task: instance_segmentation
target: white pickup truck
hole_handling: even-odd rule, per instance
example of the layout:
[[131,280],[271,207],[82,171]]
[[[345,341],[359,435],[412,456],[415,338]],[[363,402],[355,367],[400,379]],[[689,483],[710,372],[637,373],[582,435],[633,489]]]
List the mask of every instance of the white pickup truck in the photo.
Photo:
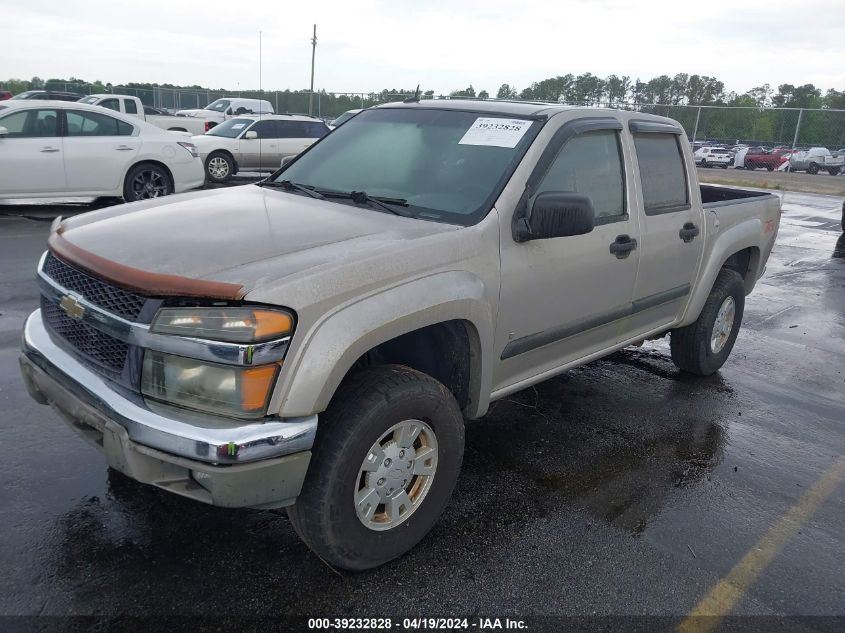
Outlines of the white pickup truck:
[[162,129],[177,132],[187,132],[190,136],[203,134],[217,123],[186,116],[150,115],[145,114],[144,106],[141,100],[135,96],[114,94],[93,94],[79,100],[79,102],[102,107],[144,120]]
[[249,98],[233,97],[225,97],[216,100],[202,109],[188,109],[176,111],[177,116],[182,116],[196,118],[207,121],[212,124],[208,128],[237,116],[247,115],[274,114],[274,109],[269,101]]
[[[745,301],[764,271],[781,220],[778,196],[698,184],[693,156],[682,127],[672,120],[636,112],[523,103],[433,100],[383,105],[359,113],[260,183],[120,206],[56,221],[38,269],[42,306],[26,320],[20,361],[25,383],[35,401],[50,404],[75,428],[102,450],[108,465],[142,482],[203,502],[226,507],[287,508],[294,529],[328,563],[348,569],[372,568],[407,552],[429,532],[446,506],[458,478],[464,447],[464,420],[483,417],[492,401],[635,343],[668,336],[672,359],[682,371],[707,376],[728,360],[740,329]],[[522,441],[516,420],[511,442]]]

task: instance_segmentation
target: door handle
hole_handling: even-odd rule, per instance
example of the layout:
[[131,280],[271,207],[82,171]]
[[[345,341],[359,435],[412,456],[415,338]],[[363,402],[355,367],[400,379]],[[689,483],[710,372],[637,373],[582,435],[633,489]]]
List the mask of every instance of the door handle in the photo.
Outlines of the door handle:
[[700,231],[698,227],[694,224],[688,221],[679,232],[679,237],[686,243],[693,241],[695,237],[699,235]]
[[46,147],[39,151],[45,153],[50,153],[57,152],[61,151],[58,148]]
[[614,242],[610,244],[609,251],[610,253],[615,255],[617,259],[624,259],[628,257],[631,251],[635,250],[637,247],[637,240],[631,238],[627,235],[619,235]]
[[129,151],[133,149],[132,147],[124,145],[122,145],[115,148],[116,151]]

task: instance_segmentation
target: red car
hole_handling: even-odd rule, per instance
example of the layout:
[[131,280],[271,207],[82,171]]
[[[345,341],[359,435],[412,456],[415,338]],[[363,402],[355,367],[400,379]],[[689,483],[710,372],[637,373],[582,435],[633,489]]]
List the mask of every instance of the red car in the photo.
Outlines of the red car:
[[6,90],[0,90],[0,101],[5,100],[11,99],[13,95],[10,91]]
[[787,148],[782,148],[769,152],[764,150],[757,153],[750,151],[745,155],[744,162],[745,168],[751,170],[759,168],[765,168],[770,171],[777,169],[781,165],[788,161],[787,155],[792,151]]

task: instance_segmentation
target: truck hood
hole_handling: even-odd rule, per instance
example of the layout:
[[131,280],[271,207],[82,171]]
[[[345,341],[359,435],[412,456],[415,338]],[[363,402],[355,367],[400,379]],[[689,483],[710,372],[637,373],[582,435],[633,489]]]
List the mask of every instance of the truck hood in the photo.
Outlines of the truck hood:
[[[253,185],[211,190],[118,206],[68,219],[61,224],[61,240],[75,251],[94,255],[95,261],[152,274],[240,285],[246,295],[258,287],[276,284],[283,279],[328,270],[341,275],[349,262],[376,261],[387,253],[395,263],[397,253],[431,251],[425,244],[440,235],[460,231],[453,225],[390,215],[379,211],[321,200]],[[381,272],[372,272],[370,278],[381,276]],[[381,271],[382,265],[374,265],[373,271]]]

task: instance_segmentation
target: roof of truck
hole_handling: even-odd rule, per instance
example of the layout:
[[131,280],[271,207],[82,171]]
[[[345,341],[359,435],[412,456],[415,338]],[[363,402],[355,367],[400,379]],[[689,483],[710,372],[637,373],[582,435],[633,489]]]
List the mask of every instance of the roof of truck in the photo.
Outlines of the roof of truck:
[[464,111],[516,117],[539,118],[547,118],[566,111],[577,111],[594,116],[599,116],[603,113],[611,113],[625,120],[636,120],[667,124],[679,130],[681,126],[671,118],[626,109],[568,105],[546,102],[534,102],[491,99],[485,100],[461,99],[423,99],[419,101],[395,102],[378,105],[370,109],[393,108],[421,108]]

